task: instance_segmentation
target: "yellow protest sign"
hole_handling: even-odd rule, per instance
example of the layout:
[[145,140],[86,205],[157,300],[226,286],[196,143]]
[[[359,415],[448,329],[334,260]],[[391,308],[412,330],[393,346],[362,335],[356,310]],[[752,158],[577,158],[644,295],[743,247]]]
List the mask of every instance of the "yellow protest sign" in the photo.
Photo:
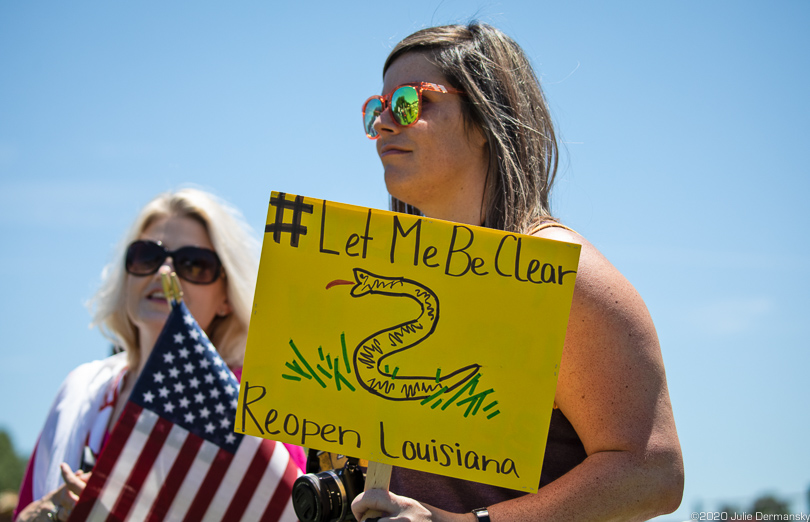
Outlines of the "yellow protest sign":
[[235,425],[238,432],[414,469],[533,492],[537,491],[579,256],[579,245],[274,192],[271,196]]

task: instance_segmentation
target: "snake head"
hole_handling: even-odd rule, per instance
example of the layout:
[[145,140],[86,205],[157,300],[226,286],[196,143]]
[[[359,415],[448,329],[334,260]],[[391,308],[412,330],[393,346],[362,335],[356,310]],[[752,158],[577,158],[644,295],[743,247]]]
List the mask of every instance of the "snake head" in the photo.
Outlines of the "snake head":
[[353,270],[356,282],[350,293],[351,297],[360,297],[370,293],[371,288],[368,284],[368,280],[373,275],[369,272],[360,268],[356,268]]

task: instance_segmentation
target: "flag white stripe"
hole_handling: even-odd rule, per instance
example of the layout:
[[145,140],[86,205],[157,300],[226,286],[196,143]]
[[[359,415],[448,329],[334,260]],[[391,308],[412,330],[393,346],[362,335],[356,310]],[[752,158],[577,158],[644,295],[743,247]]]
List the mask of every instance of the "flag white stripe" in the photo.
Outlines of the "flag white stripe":
[[145,520],[164,483],[167,476],[188,434],[187,430],[175,424],[171,429],[162,447],[139,492],[131,511],[128,520],[139,521]]
[[133,465],[141,453],[158,418],[157,414],[148,410],[143,410],[137,420],[134,428],[107,479],[98,499],[86,520],[104,520],[114,507],[115,503],[124,487]]
[[167,514],[166,520],[182,520],[188,511],[193,501],[215,458],[219,451],[219,447],[211,442],[203,441],[194,461],[189,469],[179,490]]
[[285,509],[279,519],[279,522],[298,522],[298,519],[294,511],[294,508],[292,502],[288,501]]
[[287,451],[283,451],[284,447],[281,443],[277,443],[269,463],[266,467],[260,480],[257,486],[256,492],[252,497],[241,520],[244,522],[260,520],[272,497],[274,492],[285,472],[289,459],[289,455]]
[[221,520],[240,484],[257,450],[263,439],[259,439],[254,437],[244,437],[241,442],[238,449],[225,474],[215,495],[212,500],[202,522],[217,522]]

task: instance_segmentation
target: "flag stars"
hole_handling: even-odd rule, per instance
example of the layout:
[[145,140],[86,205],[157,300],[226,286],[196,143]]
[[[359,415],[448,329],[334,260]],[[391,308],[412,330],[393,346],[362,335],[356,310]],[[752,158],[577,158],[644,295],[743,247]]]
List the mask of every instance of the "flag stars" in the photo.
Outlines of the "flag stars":
[[242,439],[241,435],[233,432],[235,423],[234,417],[239,405],[239,384],[205,333],[190,314],[184,312],[182,316],[171,314],[166,333],[155,347],[155,357],[141,380],[137,382],[132,397],[144,407],[144,414],[161,416],[167,421],[182,426],[212,443],[226,447],[228,451],[233,450]]
[[180,305],[180,310],[176,307],[167,320],[166,330],[153,350],[156,354],[149,362],[148,369],[135,384],[131,399],[144,408],[137,422],[142,422],[146,419],[153,424],[158,417],[169,426],[173,425],[229,452],[234,452],[244,437],[241,433],[235,432],[235,414],[240,405],[239,395],[240,385],[204,331],[200,329],[193,317],[185,311],[184,305]]

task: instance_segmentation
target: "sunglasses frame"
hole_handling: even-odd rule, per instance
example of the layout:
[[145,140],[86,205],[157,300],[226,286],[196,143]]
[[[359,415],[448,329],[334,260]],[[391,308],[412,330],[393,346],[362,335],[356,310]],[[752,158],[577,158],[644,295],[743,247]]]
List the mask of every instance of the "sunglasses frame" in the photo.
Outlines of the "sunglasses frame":
[[[205,285],[212,284],[224,275],[224,268],[218,254],[213,250],[207,248],[194,246],[183,246],[170,252],[160,241],[142,240],[135,240],[127,247],[125,255],[125,269],[128,274],[138,277],[144,277],[154,275],[166,261],[167,258],[171,257],[174,263],[174,267],[175,271],[180,278],[192,284]],[[203,251],[212,254],[216,263],[212,280],[204,282],[189,279],[186,275],[185,266],[177,263],[177,253],[182,254],[184,250]],[[130,251],[138,243],[149,245],[154,245],[162,249],[163,257],[154,269],[147,273],[137,273],[130,270]]]
[[365,115],[368,104],[373,100],[379,100],[382,104],[382,108],[380,112],[380,116],[388,109],[390,109],[391,99],[394,93],[402,87],[411,87],[415,89],[417,93],[417,116],[412,123],[405,125],[398,122],[392,113],[392,119],[399,127],[409,127],[416,124],[421,118],[422,100],[422,91],[428,91],[442,93],[447,93],[465,95],[465,92],[454,88],[448,88],[442,85],[428,82],[414,82],[399,85],[395,87],[387,94],[383,96],[375,95],[368,98],[363,105],[362,110],[362,114],[365,134],[368,138],[374,140],[379,138],[379,133],[374,136],[370,136],[366,129],[366,119]]

